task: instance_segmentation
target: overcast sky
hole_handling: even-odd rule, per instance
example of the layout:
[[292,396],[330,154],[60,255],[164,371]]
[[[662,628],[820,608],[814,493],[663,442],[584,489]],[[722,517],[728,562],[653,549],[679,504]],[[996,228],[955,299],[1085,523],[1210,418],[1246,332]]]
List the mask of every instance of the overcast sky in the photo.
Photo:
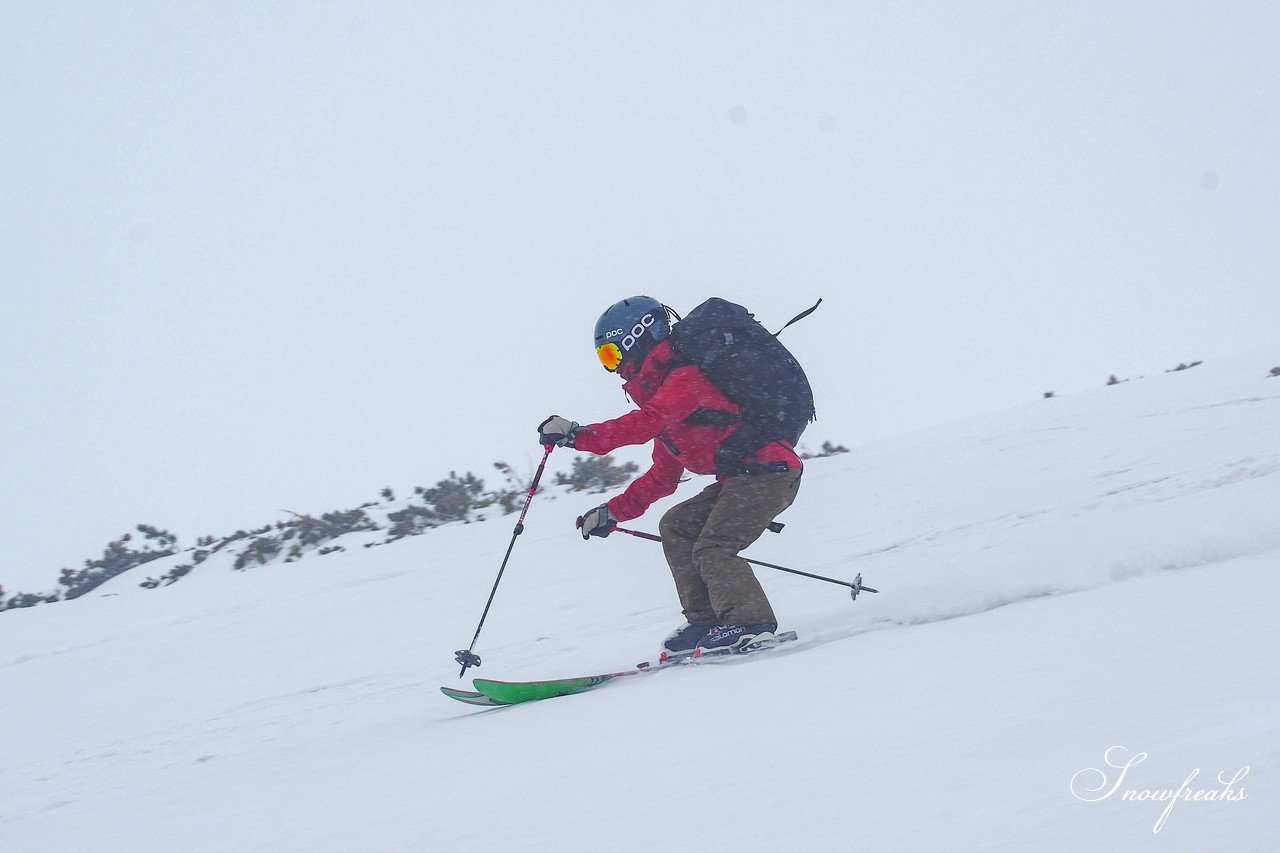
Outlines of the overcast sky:
[[140,522],[170,529],[185,539],[360,504],[388,485],[402,491],[505,459],[527,474],[539,455],[534,427],[551,412],[590,422],[628,410],[616,380],[596,364],[590,339],[596,317],[615,300],[643,292],[684,312],[712,294],[744,302],[772,329],[823,296],[823,308],[782,337],[811,373],[821,417],[805,438],[853,445],[889,433],[1103,384],[1109,374],[1137,375],[1274,343],[1280,314],[1280,4],[1269,2],[432,3],[24,2],[0,1],[0,377],[1,582],[11,591],[53,588],[59,567],[76,565]]

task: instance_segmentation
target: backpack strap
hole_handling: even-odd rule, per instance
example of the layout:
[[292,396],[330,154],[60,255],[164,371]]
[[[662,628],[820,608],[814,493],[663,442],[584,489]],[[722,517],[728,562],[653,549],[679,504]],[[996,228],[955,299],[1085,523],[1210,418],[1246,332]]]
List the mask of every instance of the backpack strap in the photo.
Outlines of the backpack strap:
[[781,328],[772,335],[776,338],[789,326],[813,313],[820,305],[823,300],[820,297],[817,302],[812,306],[794,317],[790,320]]

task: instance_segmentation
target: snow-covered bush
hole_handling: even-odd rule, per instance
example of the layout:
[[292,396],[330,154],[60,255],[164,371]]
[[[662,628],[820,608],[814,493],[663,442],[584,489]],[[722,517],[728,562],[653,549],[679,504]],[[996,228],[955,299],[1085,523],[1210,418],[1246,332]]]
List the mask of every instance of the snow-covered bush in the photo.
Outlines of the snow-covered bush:
[[573,459],[569,475],[557,474],[555,478],[555,485],[567,486],[571,491],[585,491],[592,494],[600,493],[624,484],[630,480],[638,470],[638,466],[632,461],[620,465],[608,454],[599,456],[578,456]]

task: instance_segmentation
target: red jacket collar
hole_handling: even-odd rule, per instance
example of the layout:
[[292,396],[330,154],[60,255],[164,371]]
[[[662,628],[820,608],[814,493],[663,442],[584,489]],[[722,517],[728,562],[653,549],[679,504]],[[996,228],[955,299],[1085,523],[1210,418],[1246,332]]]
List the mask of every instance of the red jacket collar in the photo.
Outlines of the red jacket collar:
[[624,380],[624,391],[633,399],[639,402],[644,402],[651,398],[672,370],[671,364],[675,356],[669,340],[663,340],[657,344],[631,377],[619,372]]

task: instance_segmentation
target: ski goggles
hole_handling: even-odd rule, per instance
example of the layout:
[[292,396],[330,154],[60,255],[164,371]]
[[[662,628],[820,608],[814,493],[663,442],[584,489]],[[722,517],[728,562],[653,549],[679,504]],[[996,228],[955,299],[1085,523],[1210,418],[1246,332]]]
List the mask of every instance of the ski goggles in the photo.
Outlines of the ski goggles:
[[619,346],[615,343],[607,343],[596,347],[596,353],[601,363],[608,371],[613,372],[617,370],[623,358],[623,353]]

